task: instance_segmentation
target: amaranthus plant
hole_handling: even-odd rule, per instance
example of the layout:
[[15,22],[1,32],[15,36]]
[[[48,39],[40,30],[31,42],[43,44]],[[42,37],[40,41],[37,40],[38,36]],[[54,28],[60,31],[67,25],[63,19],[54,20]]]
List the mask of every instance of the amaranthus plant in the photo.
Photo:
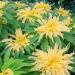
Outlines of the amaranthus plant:
[[8,1],[4,2],[5,1],[0,1],[0,60],[0,75],[69,75],[73,72],[75,72],[75,62],[74,58],[75,54],[74,55],[75,45],[75,29],[74,14],[71,13],[70,10],[67,10],[62,7],[57,7],[59,8],[54,7],[53,4],[46,3],[41,1],[42,2],[28,3],[29,2],[24,3],[19,1],[13,2]]

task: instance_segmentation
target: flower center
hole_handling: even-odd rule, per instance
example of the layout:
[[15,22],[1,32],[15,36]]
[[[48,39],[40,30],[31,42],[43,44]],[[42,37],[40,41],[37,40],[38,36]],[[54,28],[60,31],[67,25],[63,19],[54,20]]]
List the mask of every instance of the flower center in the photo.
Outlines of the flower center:
[[21,36],[16,37],[16,43],[17,43],[22,46],[23,45],[26,43],[27,43],[27,38],[23,35]]

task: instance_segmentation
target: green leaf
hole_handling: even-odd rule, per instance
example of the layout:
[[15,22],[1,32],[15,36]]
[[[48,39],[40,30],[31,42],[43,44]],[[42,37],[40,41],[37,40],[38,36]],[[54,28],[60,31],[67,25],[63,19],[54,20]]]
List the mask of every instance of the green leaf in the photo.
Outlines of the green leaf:
[[55,42],[58,46],[62,47],[62,43],[60,37],[55,37],[54,40],[55,38]]
[[4,17],[0,17],[0,24],[5,25],[7,24],[7,19]]
[[4,63],[8,62],[10,56],[10,52],[12,52],[8,49],[5,53],[4,58]]
[[6,11],[4,11],[4,16],[9,20],[13,20],[13,17]]
[[29,46],[27,46],[26,45],[25,50],[28,54],[31,54],[31,50]]
[[[75,73],[75,63],[71,63],[73,64],[70,64],[71,68],[71,71]],[[72,62],[75,62],[75,58],[74,56]]]
[[54,48],[54,42],[52,41],[53,40],[48,37],[49,46],[52,48]]
[[8,21],[8,23],[12,25],[12,27],[16,29],[16,28],[20,28],[20,26],[19,22],[15,19],[13,17],[11,14],[5,11],[4,14],[4,15]]
[[3,62],[2,64],[2,60],[0,56],[0,69],[1,69]]
[[48,2],[48,0],[41,0],[44,2]]
[[41,75],[39,74],[41,73],[37,72],[33,71],[35,72],[30,72],[24,75]]
[[0,33],[1,35],[2,26],[0,23]]
[[2,38],[7,38],[8,36],[8,30],[7,32],[6,28],[2,28],[2,30],[0,36]]
[[38,41],[39,37],[38,34],[33,34],[32,36],[34,37],[29,38],[31,43],[33,43],[37,41]]
[[4,63],[1,69],[4,70],[8,68],[13,62],[14,64],[14,62],[13,58],[11,58],[5,63]]
[[49,45],[48,40],[45,36],[44,36],[41,41],[41,42],[40,46],[42,50],[47,51]]
[[26,24],[23,29],[23,31],[24,31],[29,34],[30,33],[34,32],[34,26],[29,26],[31,25]]
[[14,75],[22,75],[26,72],[24,71],[22,71],[18,70],[20,71],[14,71]]
[[59,17],[62,22],[64,20],[68,17],[65,16],[61,16]]
[[64,33],[64,39],[65,39],[69,42],[75,45],[75,38],[72,34],[68,33]]
[[14,54],[14,58],[19,58],[19,53],[20,52],[16,51],[12,53],[14,53],[13,56]]

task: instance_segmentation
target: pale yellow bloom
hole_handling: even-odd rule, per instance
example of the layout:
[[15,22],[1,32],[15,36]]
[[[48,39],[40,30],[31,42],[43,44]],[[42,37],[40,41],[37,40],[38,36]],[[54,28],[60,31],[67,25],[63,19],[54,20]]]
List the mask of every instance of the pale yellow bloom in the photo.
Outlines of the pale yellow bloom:
[[28,45],[29,45],[29,41],[30,42],[27,36],[25,35],[27,34],[22,34],[22,33],[21,29],[17,29],[15,33],[15,35],[10,35],[11,38],[5,39],[1,41],[4,42],[7,44],[6,48],[9,48],[11,50],[15,51],[15,50],[19,52],[21,50],[23,52],[24,52],[24,48]]
[[70,14],[68,10],[64,10],[66,9],[60,7],[58,10],[58,14],[61,16],[69,16]]
[[21,8],[27,5],[24,3],[19,2],[15,2],[15,3],[17,7],[17,8]]
[[1,9],[0,11],[0,17],[4,16],[3,15],[3,11]]
[[35,20],[33,17],[41,18],[41,16],[36,10],[26,9],[22,9],[18,11],[17,14],[18,20],[22,20],[22,24],[23,23],[26,21],[27,21],[31,22]]
[[0,75],[3,75],[3,73],[0,73]]
[[64,21],[63,19],[63,23],[67,26],[69,26],[72,20],[72,19],[69,15]]
[[38,10],[39,13],[46,13],[50,11],[51,10],[51,6],[50,5],[46,3],[40,2],[41,3],[36,3],[33,8],[34,9]]
[[41,73],[41,75],[70,75],[69,71],[67,71],[72,69],[70,65],[68,64],[74,63],[70,60],[72,60],[72,55],[73,57],[74,53],[66,54],[64,53],[66,52],[68,48],[67,47],[62,49],[57,46],[55,46],[54,49],[49,49],[47,50],[49,51],[45,52],[41,50],[37,50],[37,51],[33,53],[33,57],[31,57],[35,60],[34,65],[35,66],[31,69],[35,71],[40,71]]
[[14,75],[13,71],[11,69],[7,69],[1,73],[0,74],[1,75]]
[[44,35],[46,35],[47,38],[47,36],[50,37],[53,41],[53,37],[61,36],[63,39],[63,33],[61,32],[69,32],[70,30],[70,28],[66,26],[60,21],[59,22],[59,18],[57,17],[52,17],[54,18],[51,17],[47,20],[41,20],[40,24],[41,22],[41,26],[35,29],[35,32],[36,30],[39,34],[41,39],[43,36]]
[[5,6],[8,2],[0,1],[0,9],[4,8]]

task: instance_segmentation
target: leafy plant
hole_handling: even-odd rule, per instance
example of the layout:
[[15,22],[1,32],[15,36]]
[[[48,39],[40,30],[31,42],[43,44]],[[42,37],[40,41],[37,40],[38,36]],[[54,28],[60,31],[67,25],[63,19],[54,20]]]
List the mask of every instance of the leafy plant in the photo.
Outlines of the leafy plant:
[[[10,1],[3,2],[5,1],[0,1],[0,75],[42,75],[40,74],[47,75],[68,75],[73,72],[74,74],[75,66],[75,59],[74,61],[75,55],[74,53],[75,49],[75,21],[74,23],[75,18],[74,14],[69,10],[64,10],[66,9],[61,6],[66,6],[62,4],[66,1],[65,0],[61,0],[54,4],[55,5],[47,3],[49,1],[47,0],[43,0],[40,2],[39,0],[35,0],[35,4],[34,2],[33,4],[34,0],[30,0],[31,3],[28,2],[28,0],[27,1],[23,0],[24,1],[18,1],[14,2]],[[59,6],[56,6],[57,5]],[[68,71],[69,70],[71,71]]]

